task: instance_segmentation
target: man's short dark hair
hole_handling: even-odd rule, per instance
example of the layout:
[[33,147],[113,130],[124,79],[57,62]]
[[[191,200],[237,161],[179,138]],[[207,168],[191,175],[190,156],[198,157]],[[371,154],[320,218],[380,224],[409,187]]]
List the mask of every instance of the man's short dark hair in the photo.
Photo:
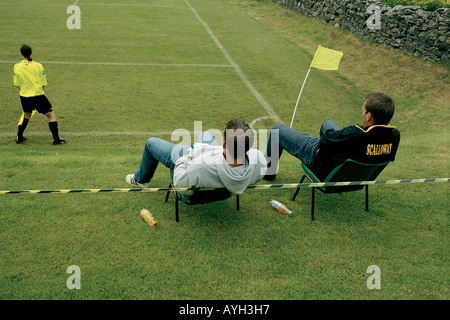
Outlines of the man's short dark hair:
[[243,120],[235,119],[227,122],[224,133],[224,138],[226,142],[226,145],[228,152],[233,159],[243,159],[252,146],[254,141],[254,132]]
[[33,60],[30,57],[31,53],[32,55],[32,51],[31,47],[26,44],[23,44],[20,49],[20,53],[26,58],[30,61]]
[[389,96],[383,93],[379,92],[375,92],[367,95],[365,105],[366,111],[371,113],[374,120],[374,124],[379,125],[387,125],[391,120],[393,116],[395,107],[394,102]]

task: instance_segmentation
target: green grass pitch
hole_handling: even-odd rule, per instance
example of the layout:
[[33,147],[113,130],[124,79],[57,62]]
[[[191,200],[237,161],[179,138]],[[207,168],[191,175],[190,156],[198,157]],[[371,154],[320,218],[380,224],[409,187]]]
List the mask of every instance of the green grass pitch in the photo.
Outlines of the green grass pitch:
[[[317,136],[321,123],[329,118],[342,127],[361,122],[361,108],[366,93],[383,90],[394,98],[397,109],[392,122],[403,134],[396,160],[377,179],[382,180],[449,177],[448,89],[449,69],[403,52],[391,50],[360,39],[350,33],[283,8],[270,1],[242,0],[81,0],[75,2],[80,9],[81,29],[67,29],[66,22],[71,15],[65,11],[75,1],[1,0],[0,13],[0,190],[31,190],[101,188],[128,188],[124,177],[138,168],[146,139],[153,135],[169,140],[174,129],[185,129],[194,134],[194,121],[202,121],[202,129],[223,129],[226,120],[240,117],[261,133],[280,121],[289,125],[300,87],[318,44],[345,52],[338,71],[312,70],[300,101],[293,128]],[[197,206],[180,206],[180,223],[175,222],[173,201],[164,204],[165,193],[39,194],[0,195],[0,299],[143,299],[147,300],[216,299],[298,300],[305,299],[448,299],[449,236],[448,231],[449,184],[439,183],[370,186],[370,212],[364,212],[364,192],[335,195],[316,195],[316,221],[310,221],[310,189],[302,189],[295,202],[290,201],[294,189],[249,190],[241,196],[241,209],[236,211],[234,199]],[[44,64],[49,84],[45,91],[53,106],[62,136],[71,143],[53,147],[45,116],[35,114],[24,134],[29,140],[17,146],[14,141],[21,110],[18,91],[13,85],[13,65],[21,59],[19,48],[25,42],[33,48],[33,59]],[[298,183],[302,174],[299,160],[287,154],[282,155],[277,183]],[[367,288],[368,266],[377,265],[381,273],[381,289]],[[81,271],[81,289],[68,289],[68,266],[77,265]],[[153,187],[168,187],[170,172],[160,165],[152,182]],[[281,215],[268,206],[271,199],[279,200],[295,213],[292,217]],[[158,228],[149,227],[138,214],[142,208],[149,208],[158,222]],[[255,147],[265,152],[264,137],[259,136]]]

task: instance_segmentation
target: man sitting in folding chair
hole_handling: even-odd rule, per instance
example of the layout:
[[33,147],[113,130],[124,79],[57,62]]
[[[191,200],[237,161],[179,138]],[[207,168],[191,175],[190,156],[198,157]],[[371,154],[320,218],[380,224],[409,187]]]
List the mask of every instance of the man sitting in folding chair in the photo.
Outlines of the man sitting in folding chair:
[[223,145],[219,146],[210,133],[204,131],[198,138],[198,142],[191,146],[174,144],[157,138],[149,138],[146,143],[140,167],[135,173],[126,176],[126,181],[133,186],[142,187],[150,187],[150,182],[160,161],[173,172],[173,182],[175,188],[225,188],[235,194],[242,194],[248,186],[261,180],[265,174],[267,165],[264,155],[259,151],[251,148],[253,144],[254,134],[250,127],[241,120],[235,119],[228,122],[225,129]]
[[400,133],[395,127],[388,125],[394,114],[394,101],[384,93],[375,92],[368,95],[365,100],[362,110],[363,127],[356,125],[341,129],[331,120],[324,122],[320,130],[320,138],[299,132],[282,124],[277,124],[272,128],[267,147],[266,156],[268,164],[267,174],[263,179],[271,181],[276,178],[278,162],[283,150],[300,159],[321,181],[337,166],[349,159],[363,163],[372,164],[394,161],[400,139]]

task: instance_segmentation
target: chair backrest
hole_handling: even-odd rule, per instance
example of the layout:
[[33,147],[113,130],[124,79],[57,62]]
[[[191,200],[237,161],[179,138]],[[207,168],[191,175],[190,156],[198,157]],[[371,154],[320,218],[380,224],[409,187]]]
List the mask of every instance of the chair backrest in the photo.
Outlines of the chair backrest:
[[[390,162],[386,162],[377,164],[369,164],[361,163],[351,159],[347,159],[345,162],[339,165],[331,171],[325,179],[321,181],[315,176],[309,168],[302,164],[304,169],[307,174],[311,173],[314,177],[310,176],[314,182],[332,182],[355,181],[373,181]],[[335,193],[353,191],[362,189],[365,185],[357,185],[355,186],[329,187],[322,188],[322,191],[329,193]],[[306,172],[305,167],[306,167],[309,172]]]
[[211,190],[195,190],[193,194],[187,196],[179,194],[180,200],[184,203],[190,205],[201,204],[213,202],[227,199],[231,197],[232,193],[225,188],[221,189]]
[[[213,202],[227,199],[233,196],[231,192],[225,188],[209,190],[201,190],[201,189],[192,191],[188,194],[184,194],[180,192],[177,192],[177,195],[182,202],[189,205],[201,204]],[[173,180],[173,173],[174,172],[170,171],[172,182]]]

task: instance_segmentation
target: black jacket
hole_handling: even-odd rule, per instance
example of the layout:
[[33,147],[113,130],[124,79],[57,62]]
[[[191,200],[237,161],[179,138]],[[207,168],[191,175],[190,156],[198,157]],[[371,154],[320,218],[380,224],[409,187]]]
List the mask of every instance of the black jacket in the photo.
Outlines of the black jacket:
[[365,128],[357,125],[347,127],[341,130],[328,130],[320,137],[319,146],[319,150],[311,168],[315,172],[319,179],[323,180],[334,168],[349,158],[362,163],[381,163],[389,161],[394,161],[400,140],[400,133],[395,127],[386,125],[376,125]]

